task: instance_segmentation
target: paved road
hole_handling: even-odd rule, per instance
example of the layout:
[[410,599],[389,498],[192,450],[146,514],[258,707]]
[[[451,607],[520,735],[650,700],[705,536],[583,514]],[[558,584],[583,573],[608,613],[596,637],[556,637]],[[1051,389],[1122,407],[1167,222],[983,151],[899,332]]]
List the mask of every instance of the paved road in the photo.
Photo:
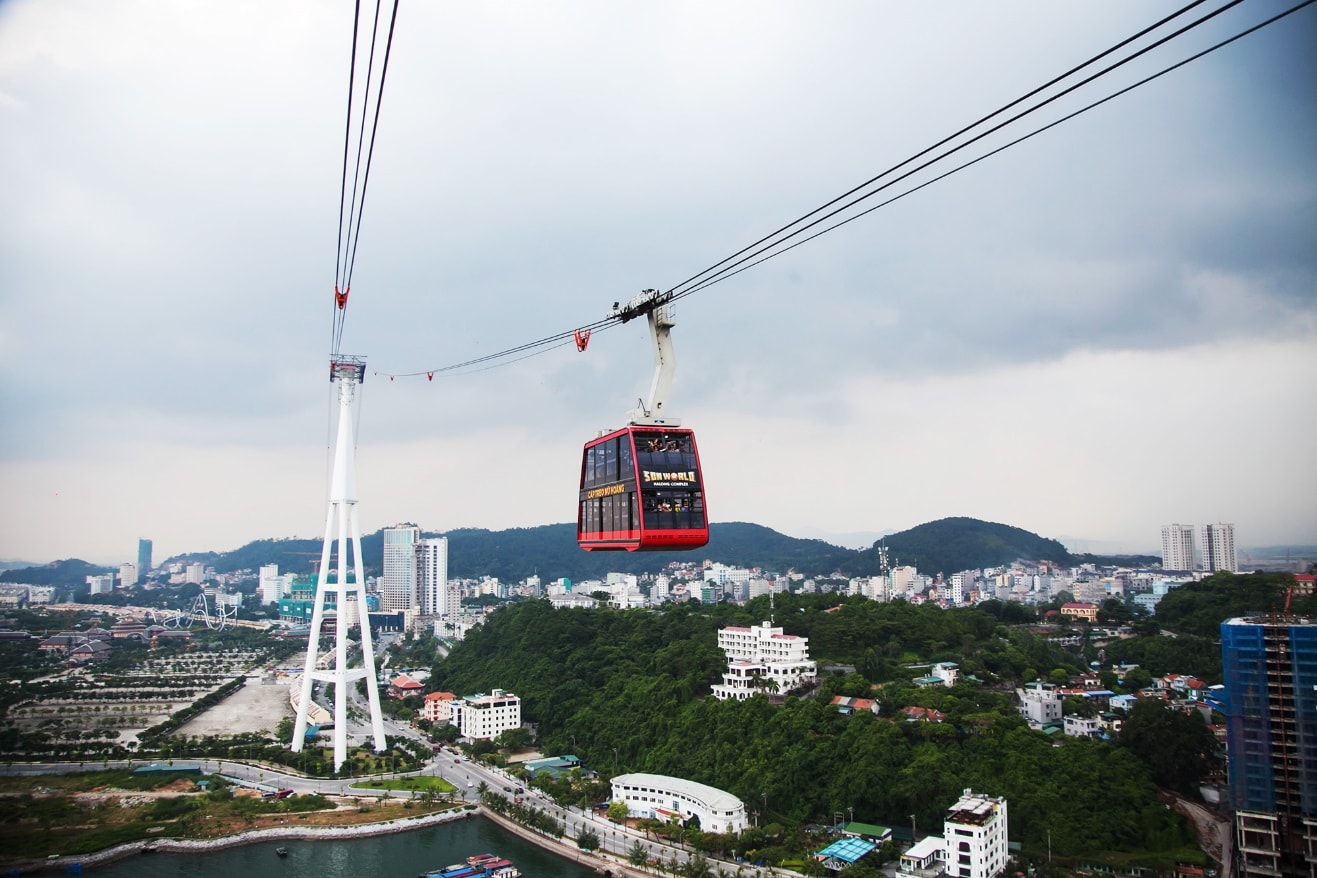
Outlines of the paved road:
[[[624,859],[628,858],[635,843],[640,842],[651,859],[684,861],[694,853],[689,847],[667,843],[628,827],[618,825],[595,813],[562,807],[538,790],[522,787],[522,782],[498,768],[470,761],[446,749],[418,771],[390,774],[386,777],[404,777],[421,775],[442,777],[458,787],[458,795],[466,801],[476,803],[481,782],[492,790],[510,796],[520,795],[523,802],[535,805],[565,826],[564,840],[572,841],[587,827],[593,828],[599,836],[601,849]],[[316,779],[287,774],[272,766],[229,760],[199,759],[173,759],[169,764],[176,768],[198,767],[207,773],[214,773],[277,789],[293,789],[297,794],[314,793],[338,796],[374,796],[411,797],[411,792],[353,788],[361,779]],[[160,760],[112,760],[78,763],[53,762],[0,764],[0,774],[17,776],[73,773],[111,768],[130,768],[156,763]]]

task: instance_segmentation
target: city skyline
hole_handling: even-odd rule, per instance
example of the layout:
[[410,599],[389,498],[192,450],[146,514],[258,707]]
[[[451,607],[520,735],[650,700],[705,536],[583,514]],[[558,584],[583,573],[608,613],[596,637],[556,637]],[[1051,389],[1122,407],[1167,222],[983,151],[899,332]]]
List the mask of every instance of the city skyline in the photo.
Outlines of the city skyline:
[[[1317,13],[1308,8],[1043,134],[677,304],[672,410],[697,433],[712,522],[753,521],[789,535],[876,533],[957,515],[1010,524],[1042,535],[1155,554],[1165,521],[1233,522],[1244,546],[1317,543],[1310,447],[1317,387],[1317,172],[1309,154],[1317,123]],[[425,373],[590,323],[643,288],[669,288],[1172,12],[1166,5],[893,8],[846,1],[821,9],[787,3],[616,5],[581,1],[552,9],[404,8],[393,48],[342,351],[366,357],[357,456],[362,531],[414,520],[433,532],[522,527],[573,520],[581,446],[601,428],[619,425],[651,378],[649,342],[636,322],[488,371]],[[351,10],[284,0],[259,7],[13,0],[0,5],[0,157],[11,172],[0,214],[0,407],[11,427],[0,436],[0,559],[129,561],[144,534],[159,558],[320,532],[326,502],[333,394],[327,376]],[[1285,8],[1267,0],[1235,9],[1045,111],[1019,135],[1179,61]]]

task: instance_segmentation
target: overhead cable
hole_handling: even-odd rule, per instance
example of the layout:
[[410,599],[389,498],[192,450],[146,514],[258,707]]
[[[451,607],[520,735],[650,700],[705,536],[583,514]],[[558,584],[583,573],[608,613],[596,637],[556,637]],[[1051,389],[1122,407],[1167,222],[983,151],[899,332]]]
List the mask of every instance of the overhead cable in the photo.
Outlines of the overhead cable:
[[[894,178],[830,211],[838,202],[863,191],[884,178],[1090,66],[1205,2],[1197,0],[1106,50],[863,183],[670,288],[670,300],[680,299],[746,270],[969,167],[1230,44],[1317,1],[1306,0],[1270,18],[1007,143],[853,215],[806,236],[808,231],[992,134],[1012,124],[1201,25],[1244,1],[1230,0],[1222,6],[1116,62]],[[394,373],[389,377],[411,377],[462,372],[473,366],[498,361],[572,338],[574,328],[506,350],[442,367],[407,373]],[[621,319],[609,318],[577,328],[599,332],[621,324]]]

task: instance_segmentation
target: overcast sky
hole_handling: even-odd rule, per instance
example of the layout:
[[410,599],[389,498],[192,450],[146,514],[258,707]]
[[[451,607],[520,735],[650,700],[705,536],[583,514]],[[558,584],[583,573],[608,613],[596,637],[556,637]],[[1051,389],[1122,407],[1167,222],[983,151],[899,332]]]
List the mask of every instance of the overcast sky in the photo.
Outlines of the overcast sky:
[[[793,535],[881,532],[959,514],[1016,525],[1072,545],[1156,550],[1162,523],[1234,522],[1242,546],[1317,542],[1317,7],[1311,7],[1065,124],[679,303],[672,411],[697,432],[713,521],[753,521]],[[643,321],[599,332],[584,354],[569,346],[476,374],[399,379],[586,325],[645,287],[669,288],[1177,9],[1169,3],[595,2],[401,4],[341,350],[369,359],[358,425],[359,510],[365,531],[408,520],[427,530],[529,526],[573,520],[581,443],[624,417],[648,388],[653,366]],[[229,550],[257,538],[323,534],[335,395],[327,376],[352,5],[349,1],[0,0],[0,558],[133,560],[138,537],[154,538],[157,560],[184,551]],[[1017,136],[1250,26],[1289,5],[1252,0],[1014,127]]]

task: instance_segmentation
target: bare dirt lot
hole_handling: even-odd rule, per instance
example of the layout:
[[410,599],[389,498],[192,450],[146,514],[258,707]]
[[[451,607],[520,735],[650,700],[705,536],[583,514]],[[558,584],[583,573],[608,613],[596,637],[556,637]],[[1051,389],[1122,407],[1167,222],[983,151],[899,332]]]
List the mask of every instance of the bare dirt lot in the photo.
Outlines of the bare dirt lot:
[[179,729],[177,734],[189,736],[228,735],[250,732],[273,731],[280,720],[293,715],[287,685],[283,683],[263,683],[259,678],[249,677],[247,684],[218,705],[193,719]]

